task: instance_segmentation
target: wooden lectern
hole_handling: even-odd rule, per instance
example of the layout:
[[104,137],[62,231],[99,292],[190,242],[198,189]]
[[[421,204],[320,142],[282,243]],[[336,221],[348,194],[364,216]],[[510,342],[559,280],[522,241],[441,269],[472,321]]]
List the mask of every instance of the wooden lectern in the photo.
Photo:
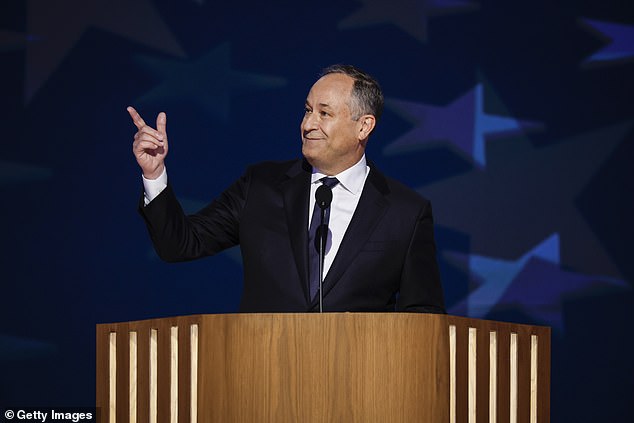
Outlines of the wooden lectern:
[[102,422],[176,423],[205,422],[351,422],[470,422],[549,423],[550,328],[438,315],[401,313],[312,313],[308,314],[248,314],[200,315],[97,325],[97,404]]

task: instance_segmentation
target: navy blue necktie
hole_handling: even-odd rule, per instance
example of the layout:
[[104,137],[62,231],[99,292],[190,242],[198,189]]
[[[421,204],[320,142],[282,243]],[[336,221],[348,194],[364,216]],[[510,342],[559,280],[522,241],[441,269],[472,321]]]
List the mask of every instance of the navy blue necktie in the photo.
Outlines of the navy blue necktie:
[[[309,264],[310,298],[314,299],[318,292],[320,276],[319,271],[319,263],[320,259],[319,250],[319,242],[315,241],[321,221],[321,210],[318,204],[315,204],[314,206],[309,233],[308,249],[309,253]],[[331,189],[340,182],[337,179],[332,177],[325,177],[320,180],[323,184]],[[324,224],[327,225],[329,221],[330,211],[330,206],[325,211],[324,220]]]

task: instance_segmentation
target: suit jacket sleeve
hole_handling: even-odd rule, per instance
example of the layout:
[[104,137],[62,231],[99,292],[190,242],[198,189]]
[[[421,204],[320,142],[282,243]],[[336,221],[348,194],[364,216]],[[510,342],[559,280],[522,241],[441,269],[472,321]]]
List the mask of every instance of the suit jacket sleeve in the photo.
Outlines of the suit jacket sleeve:
[[445,313],[444,298],[436,256],[436,250],[434,238],[433,221],[431,205],[429,201],[426,201],[416,221],[409,244],[405,259],[402,273],[400,290],[396,308],[400,311],[412,312]]
[[246,202],[249,183],[249,171],[238,180],[215,200],[207,206],[195,214],[187,216],[183,211],[170,184],[166,187],[164,191],[145,207],[141,199],[138,210],[144,219],[154,246],[160,258],[166,261],[185,261],[215,254],[227,248],[237,245],[239,241],[239,218]]

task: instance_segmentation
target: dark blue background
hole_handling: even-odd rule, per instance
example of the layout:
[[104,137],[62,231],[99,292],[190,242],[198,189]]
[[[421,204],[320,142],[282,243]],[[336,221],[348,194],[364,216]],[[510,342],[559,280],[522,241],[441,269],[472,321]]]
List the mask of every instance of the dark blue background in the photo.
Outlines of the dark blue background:
[[0,406],[91,405],[94,401],[94,324],[184,314],[235,312],[241,289],[241,266],[238,250],[187,264],[165,264],[156,258],[136,207],[141,190],[140,173],[130,150],[135,129],[124,108],[133,104],[150,123],[159,111],[168,112],[169,176],[186,209],[194,211],[223,190],[252,162],[293,158],[300,155],[299,126],[306,94],[321,68],[334,63],[352,63],[372,73],[382,84],[387,100],[386,112],[366,153],[381,169],[429,197],[434,205],[439,256],[448,309],[458,315],[552,326],[552,421],[557,422],[632,421],[633,371],[632,325],[634,265],[632,260],[634,127],[634,8],[626,1],[535,1],[531,2],[427,0],[398,1],[358,0],[308,2],[100,0],[30,1],[5,0],[0,7],[0,123],[2,128],[0,158],[1,217],[0,222]]

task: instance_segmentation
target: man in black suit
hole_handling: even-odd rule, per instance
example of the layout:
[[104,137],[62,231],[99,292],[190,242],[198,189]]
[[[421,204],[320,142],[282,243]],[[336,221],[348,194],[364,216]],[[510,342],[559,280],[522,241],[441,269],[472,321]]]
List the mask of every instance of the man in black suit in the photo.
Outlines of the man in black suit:
[[165,112],[158,115],[155,129],[148,126],[132,107],[128,110],[138,130],[134,138],[133,151],[143,173],[145,192],[140,209],[159,257],[169,261],[183,261],[211,255],[238,244],[241,248],[244,266],[244,289],[239,310],[245,312],[305,312],[318,310],[317,273],[315,265],[314,226],[315,192],[323,183],[332,186],[332,204],[326,215],[330,222],[323,274],[323,311],[402,311],[444,313],[444,303],[437,262],[430,202],[400,183],[381,174],[365,157],[365,146],[383,109],[383,97],[378,83],[367,74],[351,66],[337,65],[325,69],[308,94],[301,129],[303,159],[286,162],[266,162],[249,167],[242,177],[205,208],[193,215],[184,214],[167,179],[164,161],[168,151]]

